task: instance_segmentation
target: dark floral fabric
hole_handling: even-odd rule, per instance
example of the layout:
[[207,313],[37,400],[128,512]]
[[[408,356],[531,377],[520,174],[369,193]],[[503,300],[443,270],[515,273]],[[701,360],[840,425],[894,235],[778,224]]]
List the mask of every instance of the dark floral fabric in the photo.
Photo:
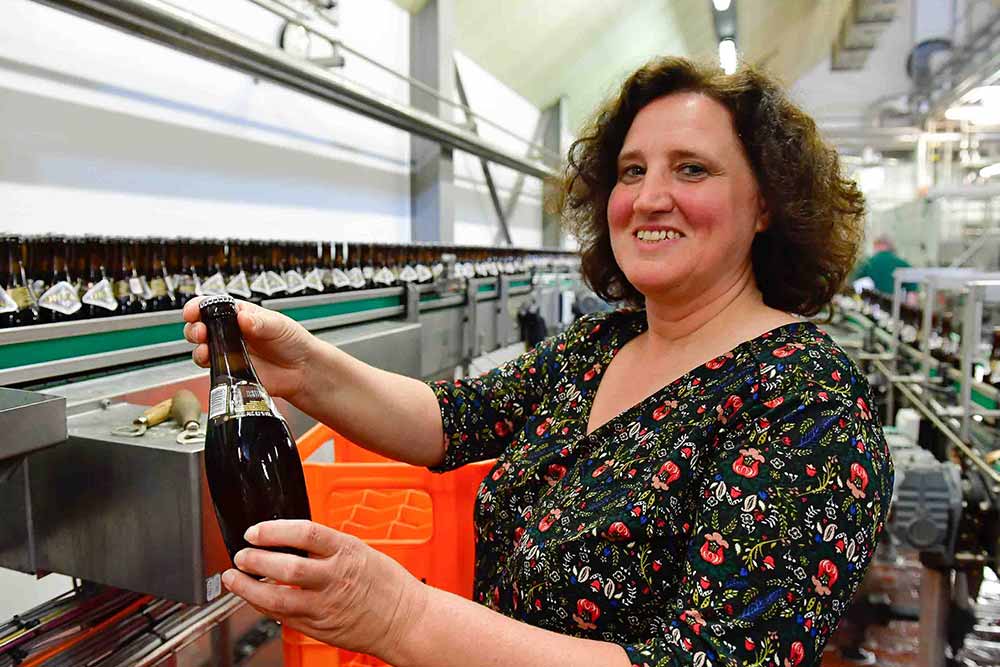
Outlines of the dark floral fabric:
[[476,506],[476,599],[513,618],[557,632],[622,644],[634,665],[720,665],[800,667],[819,665],[823,648],[863,577],[881,533],[891,494],[893,468],[864,377],[836,344],[817,326],[803,321],[774,329],[694,369],[587,435],[586,424],[602,373],[619,349],[647,327],[644,310],[589,315],[519,358],[480,377],[432,384],[441,408],[448,451],[439,471],[494,457],[497,463],[480,486]]

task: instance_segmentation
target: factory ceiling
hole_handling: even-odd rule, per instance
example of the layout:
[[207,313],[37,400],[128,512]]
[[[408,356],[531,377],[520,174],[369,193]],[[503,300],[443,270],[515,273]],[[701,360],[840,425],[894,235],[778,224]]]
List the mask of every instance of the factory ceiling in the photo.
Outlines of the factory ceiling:
[[[570,128],[576,128],[627,73],[654,56],[671,54],[715,59],[718,52],[711,0],[505,0],[455,0],[455,47],[541,109],[566,96]],[[789,85],[829,55],[832,42],[849,3],[845,0],[758,0],[737,3],[737,46],[744,60],[763,63]],[[412,13],[425,5],[427,0],[394,0]]]

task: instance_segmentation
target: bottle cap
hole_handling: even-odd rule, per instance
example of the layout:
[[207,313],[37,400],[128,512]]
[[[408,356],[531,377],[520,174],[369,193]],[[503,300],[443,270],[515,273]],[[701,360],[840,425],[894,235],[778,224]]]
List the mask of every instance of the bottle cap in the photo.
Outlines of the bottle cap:
[[236,301],[233,297],[223,294],[225,295],[215,295],[204,298],[199,303],[199,309],[203,310],[211,306],[222,304],[231,304],[235,309]]

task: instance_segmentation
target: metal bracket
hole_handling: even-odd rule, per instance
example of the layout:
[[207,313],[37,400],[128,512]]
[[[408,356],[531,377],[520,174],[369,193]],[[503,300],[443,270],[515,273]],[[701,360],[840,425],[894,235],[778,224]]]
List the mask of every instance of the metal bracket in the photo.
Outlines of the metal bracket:
[[498,347],[502,347],[508,343],[512,324],[510,316],[509,304],[510,288],[510,277],[506,275],[500,275],[498,278],[498,297],[496,303],[496,343]]
[[406,322],[419,322],[419,316],[420,290],[416,283],[407,283],[405,287],[405,294]]
[[479,339],[477,325],[478,283],[473,280],[469,280],[466,285],[466,297],[463,336],[463,348],[465,352],[465,356],[470,360],[479,356]]

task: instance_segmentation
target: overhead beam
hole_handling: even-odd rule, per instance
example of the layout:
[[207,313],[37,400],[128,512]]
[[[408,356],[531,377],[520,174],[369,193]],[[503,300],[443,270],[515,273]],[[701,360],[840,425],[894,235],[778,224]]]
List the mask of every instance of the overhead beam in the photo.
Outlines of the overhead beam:
[[333,74],[320,66],[290,55],[277,48],[253,39],[162,0],[34,0],[40,3],[81,16],[273,83],[313,96],[422,137],[538,177],[544,177],[552,173],[546,165],[514,155],[437,116],[374,94]]
[[[562,135],[567,125],[567,101],[565,97],[560,97],[557,101],[542,111],[544,118],[544,131],[542,137],[542,144],[549,151],[559,155],[563,155]],[[556,186],[548,179],[543,179],[542,243],[545,248],[557,249],[561,247],[563,233],[561,221],[559,215],[548,211],[544,203],[550,200],[550,189]]]

